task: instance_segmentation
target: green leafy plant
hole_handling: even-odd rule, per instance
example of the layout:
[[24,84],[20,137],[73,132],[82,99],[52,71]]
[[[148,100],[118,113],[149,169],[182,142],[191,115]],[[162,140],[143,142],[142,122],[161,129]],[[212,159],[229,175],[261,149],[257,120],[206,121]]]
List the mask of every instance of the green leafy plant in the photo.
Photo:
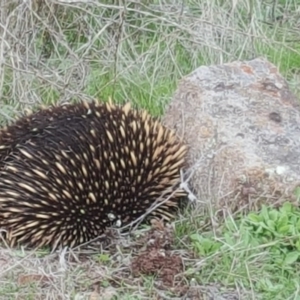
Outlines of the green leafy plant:
[[265,206],[258,212],[251,212],[245,216],[240,216],[240,219],[228,218],[214,233],[211,229],[206,232],[195,231],[189,235],[190,243],[195,254],[199,259],[199,266],[189,269],[188,273],[191,277],[196,278],[203,284],[207,284],[211,282],[221,282],[228,286],[238,284],[253,290],[257,293],[263,295],[263,299],[284,299],[296,291],[299,284],[294,277],[300,275],[300,209],[287,202],[277,209]]
[[210,238],[204,236],[200,234],[192,234],[190,237],[191,240],[194,245],[194,250],[201,255],[209,255],[214,253],[220,249],[222,245],[221,243],[214,240]]
[[253,233],[254,238],[256,238],[262,243],[266,243],[275,242],[270,248],[272,252],[283,254],[282,264],[291,264],[299,260],[300,254],[300,210],[292,205],[291,203],[287,202],[279,209],[269,209],[265,205],[259,213],[250,213],[245,220],[245,225],[247,229]]

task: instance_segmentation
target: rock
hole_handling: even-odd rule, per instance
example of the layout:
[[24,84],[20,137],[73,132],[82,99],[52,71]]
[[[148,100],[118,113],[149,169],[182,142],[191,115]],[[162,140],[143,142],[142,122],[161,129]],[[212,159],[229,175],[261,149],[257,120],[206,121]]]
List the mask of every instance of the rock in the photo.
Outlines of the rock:
[[189,184],[200,201],[204,201],[220,213],[259,208],[262,203],[276,206],[287,200],[297,203],[294,194],[295,187],[300,186],[300,110],[299,101],[288,88],[288,84],[279,73],[276,67],[266,60],[261,58],[252,60],[242,62],[238,61],[222,65],[202,66],[189,75],[182,79],[170,104],[167,108],[163,121],[167,126],[176,130],[178,134],[184,137],[190,148],[189,152],[188,163],[193,172]]

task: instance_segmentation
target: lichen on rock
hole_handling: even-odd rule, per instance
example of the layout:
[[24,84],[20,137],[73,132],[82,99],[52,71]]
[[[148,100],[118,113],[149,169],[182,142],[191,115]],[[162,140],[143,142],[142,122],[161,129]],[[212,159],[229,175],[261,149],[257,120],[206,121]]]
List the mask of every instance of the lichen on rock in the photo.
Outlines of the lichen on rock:
[[200,200],[208,202],[220,213],[238,211],[236,210],[259,208],[262,203],[276,205],[286,200],[295,202],[294,190],[300,183],[300,102],[290,90],[287,83],[274,65],[262,58],[257,58],[249,61],[237,61],[221,65],[202,66],[182,79],[165,114],[164,123],[182,135],[189,146],[189,165],[194,171],[190,184]]

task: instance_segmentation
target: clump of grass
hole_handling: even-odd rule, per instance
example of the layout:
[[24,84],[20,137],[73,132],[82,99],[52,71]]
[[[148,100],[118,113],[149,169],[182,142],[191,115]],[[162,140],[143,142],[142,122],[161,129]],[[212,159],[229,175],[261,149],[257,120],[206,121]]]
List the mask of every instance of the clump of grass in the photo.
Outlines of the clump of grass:
[[189,223],[177,225],[177,239],[182,240],[182,227],[188,232],[189,244],[185,241],[198,259],[198,263],[187,270],[187,275],[194,278],[202,285],[218,282],[230,287],[245,288],[252,291],[258,299],[290,299],[296,297],[300,285],[298,279],[300,272],[300,209],[296,208],[287,202],[280,209],[275,209],[264,206],[260,212],[251,212],[247,216],[237,219],[229,218],[215,231],[209,230],[205,232],[191,228]]
[[297,1],[289,1],[272,3],[252,1],[238,1],[233,5],[232,1],[224,0],[201,1],[191,0],[180,3],[165,0],[133,2],[129,1],[108,1],[81,3],[56,3],[45,1],[33,1],[32,6],[24,2],[16,3],[5,0],[1,12],[1,20],[7,20],[2,25],[2,39],[1,56],[5,59],[1,69],[0,87],[2,100],[8,103],[22,102],[25,106],[34,103],[48,103],[73,99],[111,96],[118,101],[129,99],[156,114],[162,114],[176,87],[178,80],[202,64],[217,64],[238,59],[250,59],[256,56],[266,56],[274,63],[281,67],[282,72],[289,75],[292,82],[294,73],[289,70],[299,68],[300,55],[298,37]]

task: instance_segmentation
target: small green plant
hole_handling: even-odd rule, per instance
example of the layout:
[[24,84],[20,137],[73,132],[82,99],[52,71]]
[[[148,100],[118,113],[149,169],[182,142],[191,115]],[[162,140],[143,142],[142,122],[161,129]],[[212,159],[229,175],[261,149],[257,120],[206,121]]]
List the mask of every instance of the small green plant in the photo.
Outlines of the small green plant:
[[96,261],[101,264],[108,264],[111,260],[111,258],[109,254],[105,253],[101,253],[101,254],[95,256],[94,260],[95,258],[95,262]]
[[293,206],[291,203],[287,202],[279,209],[269,209],[265,205],[259,213],[250,213],[245,221],[245,225],[248,230],[253,233],[253,238],[257,239],[262,243],[273,243],[269,250],[276,255],[281,255],[281,259],[275,261],[280,264],[287,265],[292,264],[299,260],[300,254],[300,210]]
[[288,202],[278,209],[263,206],[259,212],[251,212],[247,215],[238,219],[228,218],[215,234],[211,230],[199,233],[195,231],[189,235],[190,242],[193,251],[199,258],[199,266],[189,268],[188,272],[189,276],[195,278],[203,284],[208,284],[212,282],[221,282],[229,286],[234,286],[239,285],[255,291],[255,293],[262,295],[262,299],[286,299],[297,290],[299,283],[295,278],[300,275],[300,210]]
[[191,240],[194,246],[194,250],[199,254],[202,256],[209,255],[214,253],[220,249],[222,245],[221,243],[212,239],[199,234],[192,234],[190,237]]

